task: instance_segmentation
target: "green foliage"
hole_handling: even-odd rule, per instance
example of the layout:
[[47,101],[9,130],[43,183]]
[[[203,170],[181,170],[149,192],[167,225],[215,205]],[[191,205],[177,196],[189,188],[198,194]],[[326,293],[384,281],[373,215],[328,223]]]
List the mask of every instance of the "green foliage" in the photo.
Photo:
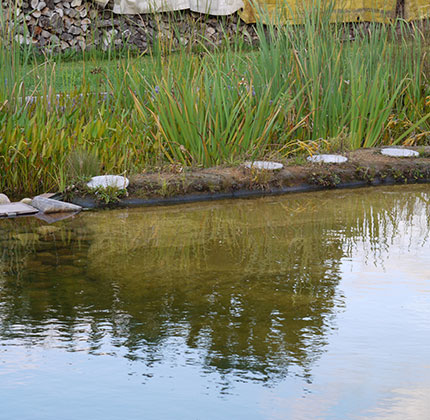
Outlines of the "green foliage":
[[372,169],[367,167],[362,167],[360,166],[356,168],[356,174],[357,178],[362,180],[365,181],[370,184],[374,181],[375,177],[375,170]]
[[[390,25],[371,25],[367,33],[358,33],[355,42],[344,42],[345,27],[330,23],[330,13],[310,11],[302,26],[257,26],[260,42],[257,49],[249,51],[240,35],[217,49],[197,40],[199,52],[194,54],[191,47],[159,39],[146,57],[122,53],[120,60],[113,54],[83,56],[83,61],[65,65],[62,57],[45,57],[45,61],[32,60],[32,50],[17,43],[13,30],[6,30],[4,20],[0,19],[0,119],[0,190],[18,195],[65,188],[71,176],[79,178],[94,174],[96,167],[107,173],[137,172],[168,163],[184,166],[210,166],[272,156],[284,157],[298,153],[377,146],[383,144],[424,144],[430,132],[430,87],[425,59],[427,46],[420,30],[400,22]],[[78,155],[84,150],[86,154],[85,164]]]
[[117,188],[115,187],[109,186],[107,187],[101,187],[96,189],[92,189],[91,192],[96,198],[100,202],[106,205],[118,203],[122,197],[126,196],[126,190]]
[[339,176],[337,174],[333,173],[312,173],[311,177],[310,178],[310,183],[325,188],[334,188],[338,185],[340,184],[341,180]]
[[91,177],[99,174],[101,167],[100,161],[94,151],[90,152],[83,149],[79,149],[77,150],[73,150],[68,156],[66,160],[66,168],[69,182],[77,182],[88,181]]

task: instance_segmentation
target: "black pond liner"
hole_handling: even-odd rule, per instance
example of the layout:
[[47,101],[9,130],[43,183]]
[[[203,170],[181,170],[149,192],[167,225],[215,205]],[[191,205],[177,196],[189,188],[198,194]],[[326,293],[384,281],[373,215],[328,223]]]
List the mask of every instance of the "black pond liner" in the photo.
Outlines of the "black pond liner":
[[[362,180],[340,183],[333,187],[328,187],[311,184],[302,184],[295,186],[269,189],[265,190],[240,190],[228,192],[191,194],[169,197],[143,198],[127,198],[119,200],[118,202],[106,204],[92,197],[74,197],[70,202],[81,206],[88,209],[109,208],[127,207],[148,206],[160,206],[181,204],[210,201],[233,199],[240,199],[282,195],[293,193],[299,193],[335,189],[360,188],[368,186],[394,185],[401,184],[392,177],[386,177],[384,178],[376,178],[370,182]],[[407,184],[420,183],[430,183],[430,178],[415,180],[408,180]]]

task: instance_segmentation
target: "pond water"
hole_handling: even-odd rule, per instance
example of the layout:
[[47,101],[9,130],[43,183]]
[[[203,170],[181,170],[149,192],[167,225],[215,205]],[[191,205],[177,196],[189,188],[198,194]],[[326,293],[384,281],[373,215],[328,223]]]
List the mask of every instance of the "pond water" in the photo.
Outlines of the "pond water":
[[78,217],[49,225],[32,217],[0,221],[0,419],[40,420],[181,419],[187,420],[244,419],[430,419],[430,186],[399,187],[336,191],[249,200],[230,201],[159,208],[143,208],[81,213]]

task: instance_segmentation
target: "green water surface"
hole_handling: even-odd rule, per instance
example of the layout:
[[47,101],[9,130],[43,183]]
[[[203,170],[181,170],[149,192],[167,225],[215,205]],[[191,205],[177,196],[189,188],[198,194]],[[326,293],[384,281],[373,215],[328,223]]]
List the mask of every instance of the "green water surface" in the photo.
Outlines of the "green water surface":
[[143,208],[81,213],[74,218],[51,224],[32,218],[0,220],[0,419],[45,420],[177,419],[182,420],[253,419],[430,419],[430,186],[408,186],[318,193],[158,208]]

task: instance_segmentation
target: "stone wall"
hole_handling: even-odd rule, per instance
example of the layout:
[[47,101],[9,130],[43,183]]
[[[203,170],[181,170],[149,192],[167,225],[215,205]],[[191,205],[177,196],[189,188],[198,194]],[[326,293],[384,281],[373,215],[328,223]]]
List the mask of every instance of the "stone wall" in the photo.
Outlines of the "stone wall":
[[83,0],[21,0],[15,4],[9,0],[2,2],[3,14],[9,22],[9,27],[15,26],[16,32],[15,39],[22,44],[33,44],[37,49],[58,51],[89,49],[97,47],[106,50],[111,47],[120,48],[124,46],[133,46],[142,51],[151,46],[155,39],[160,39],[167,45],[174,48],[180,44],[185,45],[201,42],[204,37],[206,43],[220,44],[225,37],[232,37],[238,34],[244,36],[245,41],[251,43],[256,40],[254,26],[244,24],[236,14],[222,17],[210,16],[188,11],[137,15],[117,15],[112,12],[113,4],[109,2],[104,9],[94,3]]

